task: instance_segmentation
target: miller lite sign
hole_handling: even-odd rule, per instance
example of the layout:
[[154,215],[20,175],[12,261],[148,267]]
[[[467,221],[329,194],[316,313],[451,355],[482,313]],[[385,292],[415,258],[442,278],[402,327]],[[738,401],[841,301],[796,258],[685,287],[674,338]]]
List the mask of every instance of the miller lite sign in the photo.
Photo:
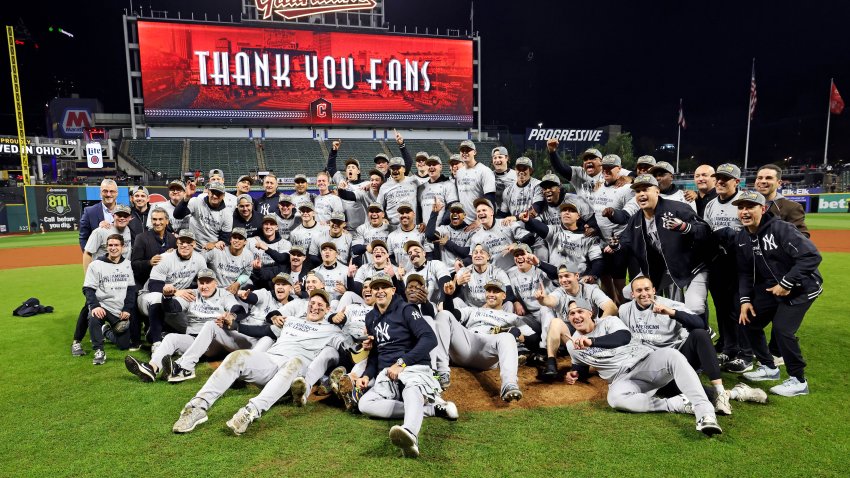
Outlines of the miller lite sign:
[[84,133],[85,129],[93,126],[94,122],[89,111],[84,109],[66,109],[61,122],[61,127],[63,134],[68,136],[81,135]]
[[99,168],[103,168],[103,164],[102,149],[101,144],[96,142],[86,143],[86,155],[88,167],[94,169]]

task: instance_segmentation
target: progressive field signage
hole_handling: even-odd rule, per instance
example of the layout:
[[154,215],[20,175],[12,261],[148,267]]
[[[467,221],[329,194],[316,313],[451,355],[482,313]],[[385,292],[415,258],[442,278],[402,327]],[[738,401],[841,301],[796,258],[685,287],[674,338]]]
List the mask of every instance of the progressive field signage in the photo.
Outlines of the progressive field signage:
[[146,120],[159,123],[276,124],[318,124],[377,126],[471,127],[473,120],[473,45],[471,40],[291,29],[168,23],[140,21],[138,25],[143,89]]

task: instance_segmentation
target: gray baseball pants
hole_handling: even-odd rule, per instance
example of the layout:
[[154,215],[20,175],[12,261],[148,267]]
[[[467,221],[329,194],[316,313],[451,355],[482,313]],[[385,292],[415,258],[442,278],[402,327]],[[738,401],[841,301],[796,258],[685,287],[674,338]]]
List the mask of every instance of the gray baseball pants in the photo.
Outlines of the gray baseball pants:
[[[233,330],[226,330],[217,325],[213,320],[205,323],[193,342],[183,354],[181,358],[176,361],[177,364],[186,369],[193,370],[200,359],[203,355],[213,356],[242,349],[249,349],[256,344],[258,339],[245,335]],[[171,334],[165,338],[167,339]]]
[[714,407],[708,399],[695,370],[678,350],[667,348],[661,348],[653,351],[642,360],[629,369],[623,370],[609,386],[607,398],[609,405],[616,410],[631,412],[666,412],[683,413],[684,405],[680,397],[660,398],[655,395],[656,391],[672,380],[693,405],[695,414],[698,419],[707,416],[715,419]]

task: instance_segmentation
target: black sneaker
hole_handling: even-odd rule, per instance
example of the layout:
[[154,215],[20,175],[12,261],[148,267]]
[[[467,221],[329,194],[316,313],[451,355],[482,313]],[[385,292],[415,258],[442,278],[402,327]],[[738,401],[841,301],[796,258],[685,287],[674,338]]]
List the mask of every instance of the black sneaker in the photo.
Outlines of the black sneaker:
[[172,371],[175,365],[174,366],[173,360],[171,356],[164,356],[161,362],[160,379],[168,380],[172,374]]
[[[194,370],[185,369],[178,364],[172,362],[171,369],[171,373],[167,377],[168,383],[176,383],[192,379],[196,377]],[[170,357],[168,362],[171,362]],[[162,362],[165,363],[165,360]]]
[[545,369],[542,374],[542,380],[549,382],[554,381],[557,377],[558,371],[556,359],[552,358],[547,359],[547,360]]
[[125,365],[128,371],[139,377],[142,381],[147,383],[154,382],[156,378],[156,373],[150,364],[145,362],[141,362],[129,355],[125,356]]
[[442,401],[434,404],[434,417],[444,418],[451,421],[456,421],[459,416],[458,410],[456,406],[452,401]]
[[727,362],[723,368],[725,371],[735,373],[742,373],[750,371],[753,369],[753,361],[737,358],[728,362]]

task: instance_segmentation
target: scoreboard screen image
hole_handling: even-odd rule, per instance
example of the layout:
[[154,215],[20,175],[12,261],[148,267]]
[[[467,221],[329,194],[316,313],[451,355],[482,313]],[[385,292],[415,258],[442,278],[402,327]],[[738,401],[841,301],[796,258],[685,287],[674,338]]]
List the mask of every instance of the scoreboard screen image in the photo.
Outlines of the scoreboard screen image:
[[164,22],[138,21],[138,27],[145,117],[149,123],[182,123],[263,125],[409,126],[443,128],[470,128],[473,122],[473,40],[401,35]]

